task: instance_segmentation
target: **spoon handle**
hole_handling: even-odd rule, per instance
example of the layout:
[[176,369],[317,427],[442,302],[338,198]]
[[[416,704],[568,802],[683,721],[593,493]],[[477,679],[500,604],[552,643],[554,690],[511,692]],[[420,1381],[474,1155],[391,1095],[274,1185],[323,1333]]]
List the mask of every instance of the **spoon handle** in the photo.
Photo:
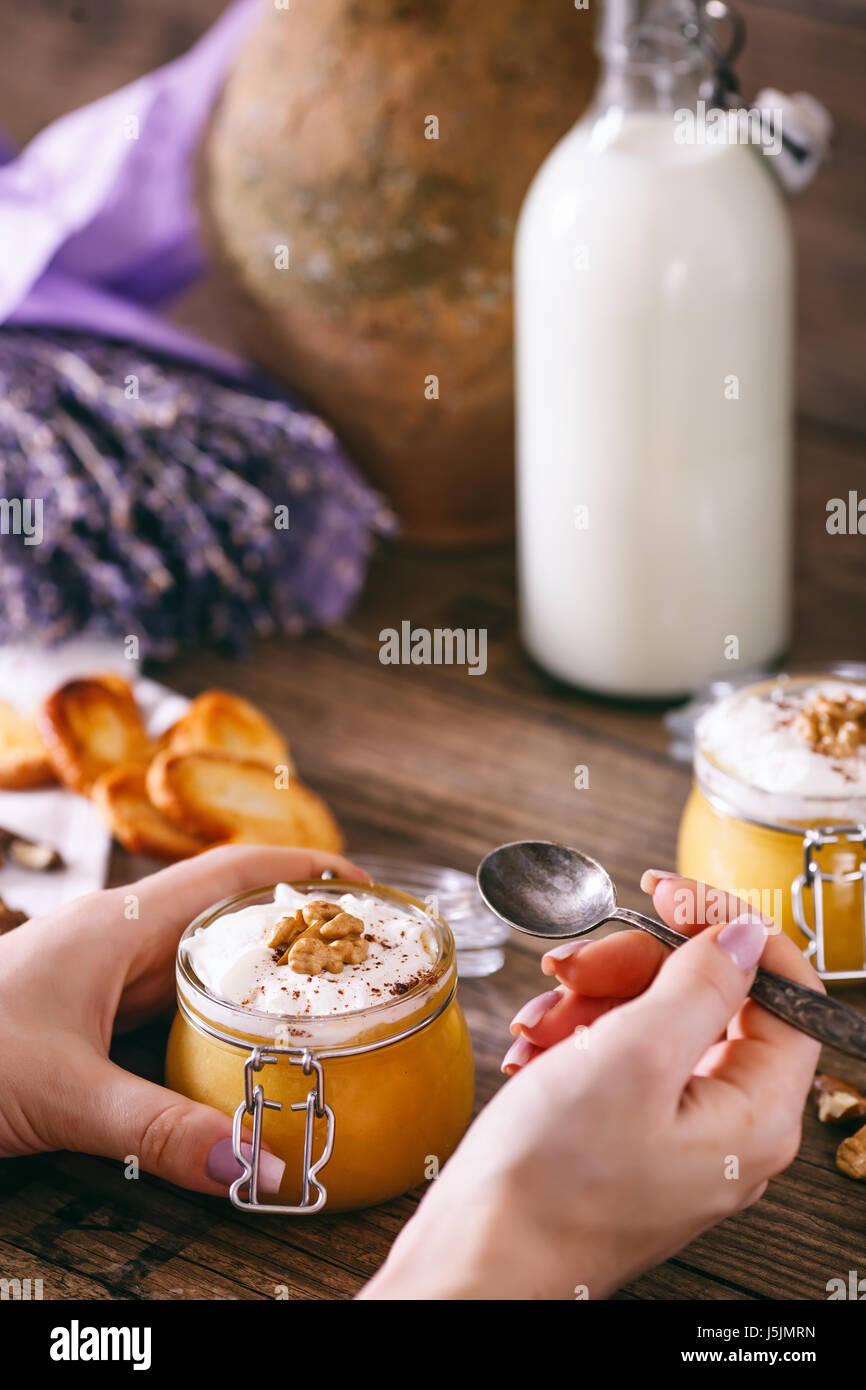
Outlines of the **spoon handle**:
[[[844,1054],[866,1060],[866,1017],[845,1004],[771,972],[759,969],[749,995],[768,1010],[800,1031],[823,1043],[834,1047]],[[677,948],[690,938],[638,912],[618,907],[614,916],[617,920],[645,931],[670,947]]]
[[614,919],[635,927],[648,933],[664,944],[672,948],[677,948],[686,943],[690,938],[660,922],[641,913],[616,906],[616,912],[612,915]]

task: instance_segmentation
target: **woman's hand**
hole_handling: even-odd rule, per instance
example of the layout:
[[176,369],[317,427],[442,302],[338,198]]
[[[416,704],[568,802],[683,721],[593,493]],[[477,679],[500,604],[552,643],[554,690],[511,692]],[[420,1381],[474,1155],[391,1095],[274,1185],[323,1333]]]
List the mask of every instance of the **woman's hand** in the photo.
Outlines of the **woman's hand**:
[[[0,1158],[56,1149],[78,1150],[122,1160],[134,1154],[142,1168],[180,1186],[224,1196],[228,1185],[241,1171],[231,1151],[231,1117],[128,1073],[108,1059],[113,1028],[134,1026],[173,1003],[176,946],[183,929],[205,908],[229,895],[279,881],[315,877],[329,866],[345,878],[362,880],[367,876],[341,857],[305,850],[237,846],[211,851],[130,885],[80,898],[51,916],[35,918],[0,939]],[[262,1190],[277,1191],[284,1164],[263,1151]]]
[[695,909],[705,900],[693,881],[653,873],[643,877],[660,917],[695,939],[673,953],[642,932],[622,932],[594,943],[575,943],[547,954],[542,968],[559,979],[558,988],[521,1010],[511,1027],[518,1037],[503,1066],[514,1077],[483,1111],[395,1244],[389,1259],[361,1297],[398,1298],[603,1298],[639,1272],[664,1260],[708,1227],[759,1199],[769,1178],[790,1164],[799,1148],[802,1112],[821,1047],[747,999],[759,957],[768,968],[820,990],[820,982],[793,943],[725,894],[706,894],[719,913],[707,928]]

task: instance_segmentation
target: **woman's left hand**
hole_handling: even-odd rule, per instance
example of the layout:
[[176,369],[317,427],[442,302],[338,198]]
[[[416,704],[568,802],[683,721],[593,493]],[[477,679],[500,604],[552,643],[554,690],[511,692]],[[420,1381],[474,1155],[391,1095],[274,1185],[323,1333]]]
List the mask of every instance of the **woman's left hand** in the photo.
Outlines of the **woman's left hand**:
[[[307,850],[237,846],[210,851],[133,884],[80,898],[57,912],[29,921],[0,938],[0,1158],[65,1148],[123,1160],[135,1155],[142,1169],[188,1189],[222,1195],[241,1170],[232,1153],[230,1117],[123,1070],[108,1058],[113,1029],[133,1027],[172,1004],[175,991],[175,962],[178,939],[189,922],[211,904],[233,894],[280,881],[318,877],[327,866],[345,878],[363,880],[366,876],[342,857]],[[277,1191],[284,1166],[274,1155],[262,1152],[263,1190]]]

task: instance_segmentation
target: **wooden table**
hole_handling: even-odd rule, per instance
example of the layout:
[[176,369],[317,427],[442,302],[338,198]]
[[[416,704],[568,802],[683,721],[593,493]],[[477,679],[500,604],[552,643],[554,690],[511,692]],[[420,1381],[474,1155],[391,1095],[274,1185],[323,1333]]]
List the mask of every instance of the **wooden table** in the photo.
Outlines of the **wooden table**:
[[[156,674],[188,695],[212,683],[255,697],[291,738],[303,776],[329,798],[346,828],[351,851],[388,851],[471,870],[492,844],[523,837],[560,839],[582,846],[609,865],[626,906],[643,905],[637,884],[643,867],[673,865],[676,825],[688,785],[688,770],[670,759],[659,709],[623,707],[563,690],[526,664],[515,634],[511,549],[437,554],[386,549],[377,557],[362,603],[348,623],[325,636],[261,645],[242,663],[196,653]],[[119,1180],[117,1165],[91,1158],[58,1154],[0,1164],[0,1267],[8,1277],[43,1277],[46,1297],[109,1299],[263,1299],[283,1284],[294,1298],[341,1299],[353,1295],[381,1263],[394,1236],[417,1205],[417,1194],[359,1214],[299,1220],[246,1218],[224,1203],[175,1190],[144,1176],[137,1184]],[[832,1161],[838,1135],[807,1114],[801,1155],[754,1209],[729,1220],[617,1295],[629,1299],[825,1299],[827,1279],[866,1267],[866,1188],[839,1175]],[[826,535],[826,499],[843,495],[863,477],[862,441],[805,426],[801,432],[796,661],[864,657],[866,538]],[[508,1042],[508,1022],[520,1002],[543,986],[536,951],[514,942],[500,974],[460,984],[477,1054],[479,1107],[503,1082],[497,1067]],[[385,667],[378,662],[379,630],[405,620],[424,627],[485,627],[489,635],[489,671],[482,679],[448,667]],[[121,1060],[146,1074],[158,1077],[166,1029],[162,1023],[122,1044]],[[119,883],[152,867],[117,853],[112,876]],[[825,1055],[823,1066],[866,1084],[866,1067]],[[573,769],[588,764],[590,787],[574,790]],[[866,990],[848,996],[866,1005]]]

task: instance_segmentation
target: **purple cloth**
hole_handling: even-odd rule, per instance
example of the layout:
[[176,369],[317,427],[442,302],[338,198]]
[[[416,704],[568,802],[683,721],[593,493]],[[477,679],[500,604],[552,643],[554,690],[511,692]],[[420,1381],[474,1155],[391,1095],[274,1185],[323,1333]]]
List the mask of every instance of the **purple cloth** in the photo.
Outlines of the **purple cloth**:
[[57,641],[76,631],[140,635],[143,653],[160,659],[205,643],[240,652],[252,634],[297,633],[343,618],[363,583],[374,536],[394,529],[380,498],[359,478],[330,429],[248,364],[166,323],[153,310],[198,275],[204,265],[193,200],[193,154],[236,46],[258,14],[260,0],[238,0],[187,55],[45,129],[19,157],[0,161],[0,486],[5,499],[39,499],[40,528],[4,535],[0,583],[0,641]]
[[205,266],[193,199],[193,155],[234,51],[260,10],[259,0],[237,0],[187,54],[94,103],[60,118],[35,137],[21,154],[0,167],[0,323],[79,329],[125,339],[243,378],[248,365],[158,318],[151,310],[197,277]]

